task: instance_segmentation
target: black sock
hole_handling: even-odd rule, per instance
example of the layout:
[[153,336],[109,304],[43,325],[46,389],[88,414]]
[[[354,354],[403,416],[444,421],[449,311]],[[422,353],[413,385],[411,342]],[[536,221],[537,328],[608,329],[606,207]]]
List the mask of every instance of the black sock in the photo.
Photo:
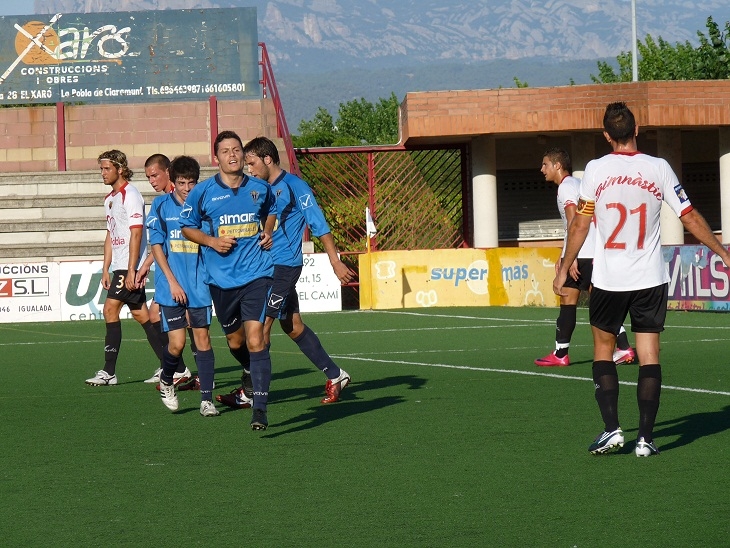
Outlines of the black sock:
[[662,377],[660,364],[650,364],[639,367],[639,371],[637,389],[637,400],[639,411],[639,425],[637,439],[642,437],[648,442],[653,441],[653,429],[660,402],[660,398]]
[[163,349],[162,370],[159,379],[169,385],[173,383],[173,376],[177,369],[180,361],[180,357],[172,355],[169,351],[167,346]]
[[[569,345],[576,325],[577,305],[560,305],[560,312],[556,322],[556,343]],[[555,354],[559,359],[568,354],[568,346],[556,349]]]
[[631,348],[625,328],[622,326],[617,336],[617,347],[622,350],[627,350]]
[[115,369],[122,338],[122,334],[121,321],[106,323],[106,329],[104,355],[105,364],[103,369],[110,375],[115,375]]
[[191,328],[187,328],[188,335],[190,340],[190,348],[193,355],[195,357],[198,351],[195,341],[194,336],[193,329]]
[[198,370],[198,374],[200,385],[200,393],[201,401],[212,401],[212,393],[214,381],[214,354],[212,349],[204,351],[198,351],[196,354],[196,362]]
[[163,345],[161,340],[156,329],[150,321],[146,321],[142,326],[145,332],[148,341],[159,361],[162,362],[162,349],[167,345]]
[[254,394],[254,399],[253,408],[266,411],[267,407],[268,395],[271,378],[271,365],[270,354],[267,348],[258,352],[251,352],[250,356],[251,360],[251,376],[253,384]]
[[616,366],[613,361],[595,361],[592,368],[595,387],[595,398],[598,404],[605,426],[605,431],[611,432],[619,428],[618,412],[617,408],[618,404],[619,386]]
[[244,370],[248,371],[250,368],[250,357],[249,352],[244,341],[244,344],[239,348],[235,350],[229,347],[229,350],[231,354],[239,363]]
[[340,370],[322,346],[318,337],[309,327],[305,325],[302,334],[293,340],[298,346],[302,353],[319,369],[326,374],[329,379],[336,379],[340,374]]

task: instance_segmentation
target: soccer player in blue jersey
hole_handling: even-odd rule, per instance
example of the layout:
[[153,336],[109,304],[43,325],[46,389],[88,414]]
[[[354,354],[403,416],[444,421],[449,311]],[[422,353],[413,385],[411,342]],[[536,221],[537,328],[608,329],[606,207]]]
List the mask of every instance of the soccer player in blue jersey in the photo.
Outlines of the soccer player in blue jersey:
[[267,181],[271,185],[276,201],[277,226],[273,234],[274,283],[267,306],[265,330],[266,342],[270,345],[270,332],[274,319],[278,319],[283,331],[290,337],[309,360],[326,375],[325,396],[320,403],[327,404],[339,401],[340,394],[350,381],[349,374],[337,366],[324,349],[317,335],[303,323],[300,313],[296,285],[303,267],[302,243],[304,232],[308,226],[314,236],[318,237],[328,256],[334,271],[341,283],[347,283],[353,279],[353,272],[340,260],[330,229],[309,185],[298,177],[281,169],[278,150],[272,141],[264,137],[257,137],[248,142],[243,150],[245,164],[252,175]]
[[170,163],[170,178],[175,186],[173,192],[158,197],[153,201],[147,223],[150,241],[156,265],[155,301],[159,303],[162,329],[168,336],[168,343],[163,350],[162,370],[160,374],[160,392],[163,403],[172,411],[176,411],[179,406],[175,390],[174,375],[179,367],[186,340],[186,331],[188,327],[192,328],[197,350],[195,357],[198,368],[201,401],[200,412],[201,416],[215,416],[219,414],[212,401],[212,394],[214,378],[214,356],[210,341],[209,330],[212,314],[212,306],[210,292],[205,282],[205,275],[198,244],[188,240],[182,236],[179,220],[183,205],[189,193],[198,182],[200,171],[199,163],[191,156],[179,156]]
[[243,367],[249,366],[253,395],[251,429],[262,430],[268,428],[267,404],[271,373],[271,359],[264,338],[264,320],[268,295],[272,284],[273,264],[269,249],[272,244],[272,234],[276,218],[273,194],[267,182],[247,176],[244,171],[241,137],[231,131],[220,132],[214,142],[215,158],[219,166],[219,173],[197,185],[189,194],[180,216],[181,231],[186,238],[200,245],[208,283],[218,319],[226,336],[230,351]]

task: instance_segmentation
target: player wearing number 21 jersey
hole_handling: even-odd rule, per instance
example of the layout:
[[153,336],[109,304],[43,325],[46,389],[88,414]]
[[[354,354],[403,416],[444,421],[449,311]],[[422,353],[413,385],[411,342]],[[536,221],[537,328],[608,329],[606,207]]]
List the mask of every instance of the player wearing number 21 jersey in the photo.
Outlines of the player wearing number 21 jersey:
[[664,200],[679,218],[692,210],[692,205],[672,169],[664,159],[636,152],[615,152],[587,163],[580,192],[583,210],[595,207],[597,229],[592,282],[594,287],[614,291],[624,291],[648,288],[669,282],[669,277],[661,251],[660,242],[660,212]]

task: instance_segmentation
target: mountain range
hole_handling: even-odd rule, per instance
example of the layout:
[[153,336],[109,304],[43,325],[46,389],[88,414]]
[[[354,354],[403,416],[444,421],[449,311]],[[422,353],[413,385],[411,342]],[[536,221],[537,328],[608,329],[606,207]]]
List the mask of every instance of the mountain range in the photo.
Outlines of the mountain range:
[[[631,50],[632,24],[631,1],[556,0],[318,0],[35,0],[35,14],[238,7],[257,7],[259,41],[266,42],[290,127],[295,133],[301,119],[310,119],[321,106],[335,115],[340,103],[362,98],[374,102],[393,93],[401,100],[408,91],[513,87],[516,79],[531,86],[559,85],[590,82],[600,60],[614,60],[619,53]],[[705,33],[709,15],[722,27],[730,20],[730,3],[725,0],[636,0],[637,35],[640,41],[648,34],[672,43],[689,41],[696,45],[698,31]]]

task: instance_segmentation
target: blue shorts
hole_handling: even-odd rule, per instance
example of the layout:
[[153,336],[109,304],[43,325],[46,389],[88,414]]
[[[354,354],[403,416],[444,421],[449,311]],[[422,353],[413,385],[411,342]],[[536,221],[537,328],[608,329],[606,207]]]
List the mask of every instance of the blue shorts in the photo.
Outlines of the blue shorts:
[[210,326],[212,315],[212,306],[197,308],[187,308],[184,306],[166,306],[160,305],[161,325],[164,332],[173,331],[189,327],[194,328],[205,328]]
[[267,303],[266,316],[278,319],[286,319],[291,315],[299,312],[299,308],[298,295],[296,289],[296,285],[301,275],[303,266],[294,267],[281,265],[275,265],[274,270],[273,286]]
[[252,281],[240,288],[224,289],[211,285],[209,286],[212,299],[219,322],[225,334],[230,334],[239,330],[245,321],[253,320],[264,323],[265,314],[267,302],[273,280],[269,277],[263,277]]
[[131,291],[126,288],[125,282],[128,272],[125,270],[117,270],[112,273],[110,289],[107,292],[107,298],[117,300],[122,302],[128,306],[130,310],[140,310],[146,301],[146,295],[144,287]]
[[668,284],[663,284],[655,287],[631,291],[608,291],[593,287],[589,303],[589,310],[590,324],[598,329],[611,333],[618,333],[628,313],[630,315],[632,332],[645,333],[659,333],[663,331],[666,317],[668,294]]

